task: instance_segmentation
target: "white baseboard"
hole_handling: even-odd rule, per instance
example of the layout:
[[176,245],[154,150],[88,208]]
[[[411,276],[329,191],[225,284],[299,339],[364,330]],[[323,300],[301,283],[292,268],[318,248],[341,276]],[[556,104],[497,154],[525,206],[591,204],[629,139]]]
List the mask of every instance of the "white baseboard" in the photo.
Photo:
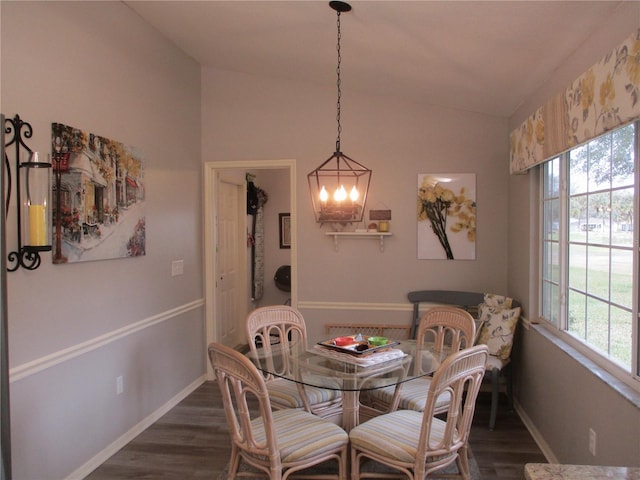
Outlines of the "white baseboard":
[[540,448],[548,463],[559,463],[558,460],[551,449],[526,413],[516,399],[514,399],[514,409],[531,435],[538,446]]
[[65,480],[80,480],[84,478],[97,468],[118,451],[164,415],[200,386],[206,380],[204,375],[197,379],[177,394],[161,407],[145,418],[80,467],[70,474]]

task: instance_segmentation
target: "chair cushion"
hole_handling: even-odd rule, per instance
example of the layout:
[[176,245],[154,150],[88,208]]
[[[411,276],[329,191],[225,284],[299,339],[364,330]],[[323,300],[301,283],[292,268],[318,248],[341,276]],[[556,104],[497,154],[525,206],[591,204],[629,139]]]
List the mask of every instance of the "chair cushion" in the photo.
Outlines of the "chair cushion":
[[[351,445],[397,461],[414,463],[418,447],[419,435],[422,423],[422,413],[410,410],[398,410],[387,414],[376,417],[353,428],[349,434]],[[432,425],[432,431],[430,439],[432,444],[439,442],[443,437],[445,422],[434,417]]]
[[509,358],[511,352],[515,330],[521,311],[520,307],[512,308],[500,308],[487,305],[480,305],[480,321],[484,322],[478,343],[487,345],[490,354],[504,360]]
[[[295,462],[320,456],[323,452],[332,452],[348,443],[348,435],[343,429],[331,422],[302,410],[283,409],[272,412],[276,440],[282,462]],[[257,442],[266,442],[263,422],[261,417],[252,420],[253,429]]]
[[488,357],[486,369],[487,372],[490,372],[494,369],[502,370],[509,362],[509,359],[504,359],[504,360],[498,357],[491,355],[488,356]]
[[[418,378],[403,383],[401,387],[398,410],[413,410],[421,412],[425,410],[427,394],[431,383],[431,378]],[[372,390],[368,392],[370,396],[379,400],[386,404],[390,404],[392,402],[396,386],[389,386],[383,388]],[[450,392],[444,392],[438,398],[436,402],[436,410],[446,407],[450,402]]]
[[[300,396],[296,383],[282,378],[277,378],[267,383],[267,389],[272,403],[281,408],[302,408],[304,405]],[[339,390],[334,390],[305,385],[304,389],[311,406],[330,401],[337,400],[341,395]]]

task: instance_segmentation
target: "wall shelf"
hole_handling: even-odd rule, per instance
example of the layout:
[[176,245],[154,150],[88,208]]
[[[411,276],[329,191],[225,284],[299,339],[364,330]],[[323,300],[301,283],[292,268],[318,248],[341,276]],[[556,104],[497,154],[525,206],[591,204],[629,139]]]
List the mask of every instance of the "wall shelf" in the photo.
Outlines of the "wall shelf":
[[364,239],[379,239],[380,243],[380,251],[384,253],[384,238],[392,235],[392,232],[326,232],[325,235],[334,237],[334,250],[338,252],[339,238]]

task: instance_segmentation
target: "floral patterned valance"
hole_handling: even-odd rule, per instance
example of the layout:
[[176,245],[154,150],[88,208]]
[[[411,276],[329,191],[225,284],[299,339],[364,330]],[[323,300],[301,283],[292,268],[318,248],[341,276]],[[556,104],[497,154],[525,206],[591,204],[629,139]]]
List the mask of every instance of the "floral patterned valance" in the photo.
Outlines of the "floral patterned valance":
[[640,29],[627,38],[624,42],[578,78],[563,92],[552,98],[532,115],[518,128],[510,134],[510,173],[520,173],[596,136],[640,117]]

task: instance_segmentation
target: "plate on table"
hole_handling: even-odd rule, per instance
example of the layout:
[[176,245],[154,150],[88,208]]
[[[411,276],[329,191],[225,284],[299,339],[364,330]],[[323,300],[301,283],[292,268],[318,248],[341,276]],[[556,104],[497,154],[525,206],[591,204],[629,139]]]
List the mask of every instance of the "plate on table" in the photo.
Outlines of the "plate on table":
[[[399,344],[400,342],[387,339],[386,344],[381,344],[384,337],[372,337],[362,336],[356,340],[357,335],[353,335],[349,336],[341,336],[319,342],[318,345],[337,351],[355,355],[365,355],[380,351]],[[368,342],[369,338],[376,343],[375,345]]]

